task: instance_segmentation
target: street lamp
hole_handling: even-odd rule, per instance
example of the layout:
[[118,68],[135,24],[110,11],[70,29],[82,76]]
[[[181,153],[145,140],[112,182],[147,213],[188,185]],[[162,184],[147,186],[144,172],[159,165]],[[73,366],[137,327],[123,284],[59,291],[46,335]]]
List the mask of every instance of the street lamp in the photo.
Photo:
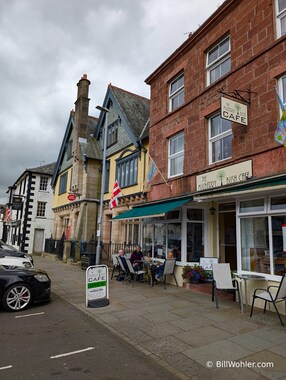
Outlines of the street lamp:
[[103,154],[102,171],[102,175],[100,203],[100,208],[98,220],[98,224],[97,235],[98,239],[96,253],[96,265],[99,265],[100,261],[101,247],[101,243],[102,221],[103,209],[104,193],[105,185],[106,163],[106,157],[107,135],[108,126],[107,121],[107,116],[109,111],[107,108],[100,106],[96,106],[96,108],[105,114],[105,124],[103,142]]

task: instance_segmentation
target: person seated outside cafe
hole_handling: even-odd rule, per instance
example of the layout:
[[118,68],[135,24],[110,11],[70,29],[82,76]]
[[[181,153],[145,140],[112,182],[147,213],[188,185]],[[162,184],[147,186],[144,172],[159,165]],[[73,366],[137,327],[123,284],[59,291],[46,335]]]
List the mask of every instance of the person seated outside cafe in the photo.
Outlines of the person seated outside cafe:
[[143,266],[143,262],[144,258],[140,245],[139,244],[136,248],[136,250],[131,254],[130,261],[135,271],[141,270]]
[[[156,284],[158,280],[160,280],[161,279],[163,275],[165,262],[163,263],[158,264],[160,265],[152,264],[150,270],[151,268],[152,282]],[[169,251],[167,255],[167,259],[171,259],[174,258],[174,255],[172,251]]]
[[[121,260],[122,263],[124,267],[126,272],[128,272],[128,268],[127,264],[125,260],[124,253],[123,249],[119,249],[118,253],[118,257],[122,258],[124,260]],[[119,274],[117,277],[117,281],[123,281],[125,278],[125,274]]]
[[118,256],[123,257],[124,256],[124,252],[123,249],[119,249],[118,254]]

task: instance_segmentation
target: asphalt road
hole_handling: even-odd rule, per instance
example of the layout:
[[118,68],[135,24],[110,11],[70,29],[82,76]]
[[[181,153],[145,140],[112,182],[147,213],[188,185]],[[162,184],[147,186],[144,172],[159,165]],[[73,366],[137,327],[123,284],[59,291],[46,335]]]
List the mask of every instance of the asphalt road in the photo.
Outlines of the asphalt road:
[[53,299],[50,303],[35,306],[19,313],[10,313],[0,310],[0,345],[1,349],[0,360],[0,380],[28,380],[65,379],[74,380],[91,379],[95,380],[120,379],[151,379],[166,380],[177,379],[177,377],[148,357],[100,325],[93,319],[72,306],[54,294]]

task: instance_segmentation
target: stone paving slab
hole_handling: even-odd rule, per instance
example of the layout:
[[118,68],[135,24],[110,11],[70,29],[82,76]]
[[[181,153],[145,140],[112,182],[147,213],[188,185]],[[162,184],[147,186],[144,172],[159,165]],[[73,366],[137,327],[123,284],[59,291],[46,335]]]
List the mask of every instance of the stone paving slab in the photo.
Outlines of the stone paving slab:
[[[276,314],[272,312],[263,313],[261,309],[255,308],[253,318],[249,317],[250,307],[244,307],[244,314],[240,312],[238,304],[228,300],[220,299],[218,311],[208,294],[200,293],[170,285],[165,290],[163,286],[152,287],[146,283],[136,282],[133,288],[129,282],[120,282],[113,280],[109,283],[110,305],[100,308],[87,308],[85,304],[85,272],[77,266],[41,257],[35,257],[36,266],[48,271],[52,281],[52,291],[60,296],[116,334],[142,352],[168,369],[174,375],[174,379],[186,380],[223,379],[263,380],[268,379],[286,379],[286,327],[281,326]],[[273,361],[274,368],[229,367],[228,365],[218,367],[216,361],[226,362],[231,360],[238,361]],[[212,366],[207,366],[207,361],[214,361]],[[282,317],[286,325],[286,317]]]
[[178,333],[177,336],[179,338],[190,345],[190,346],[197,347],[203,346],[213,342],[219,341],[223,339],[232,337],[232,334],[224,330],[217,328],[213,326],[207,326],[207,327],[196,329],[181,333]]

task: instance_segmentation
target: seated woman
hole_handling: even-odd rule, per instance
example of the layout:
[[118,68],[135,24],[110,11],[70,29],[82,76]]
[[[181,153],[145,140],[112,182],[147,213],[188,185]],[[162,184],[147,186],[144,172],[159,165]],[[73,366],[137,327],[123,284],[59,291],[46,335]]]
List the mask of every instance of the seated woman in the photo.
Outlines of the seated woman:
[[139,244],[136,248],[136,250],[131,254],[130,261],[135,270],[137,271],[141,269],[142,269],[144,256],[141,250],[141,246]]
[[[157,284],[157,280],[161,280],[159,279],[162,278],[163,275],[165,262],[163,263],[161,263],[158,265],[155,264],[151,265],[151,274],[153,283]],[[167,255],[167,259],[171,259],[174,258],[173,252],[171,251],[169,251]]]

